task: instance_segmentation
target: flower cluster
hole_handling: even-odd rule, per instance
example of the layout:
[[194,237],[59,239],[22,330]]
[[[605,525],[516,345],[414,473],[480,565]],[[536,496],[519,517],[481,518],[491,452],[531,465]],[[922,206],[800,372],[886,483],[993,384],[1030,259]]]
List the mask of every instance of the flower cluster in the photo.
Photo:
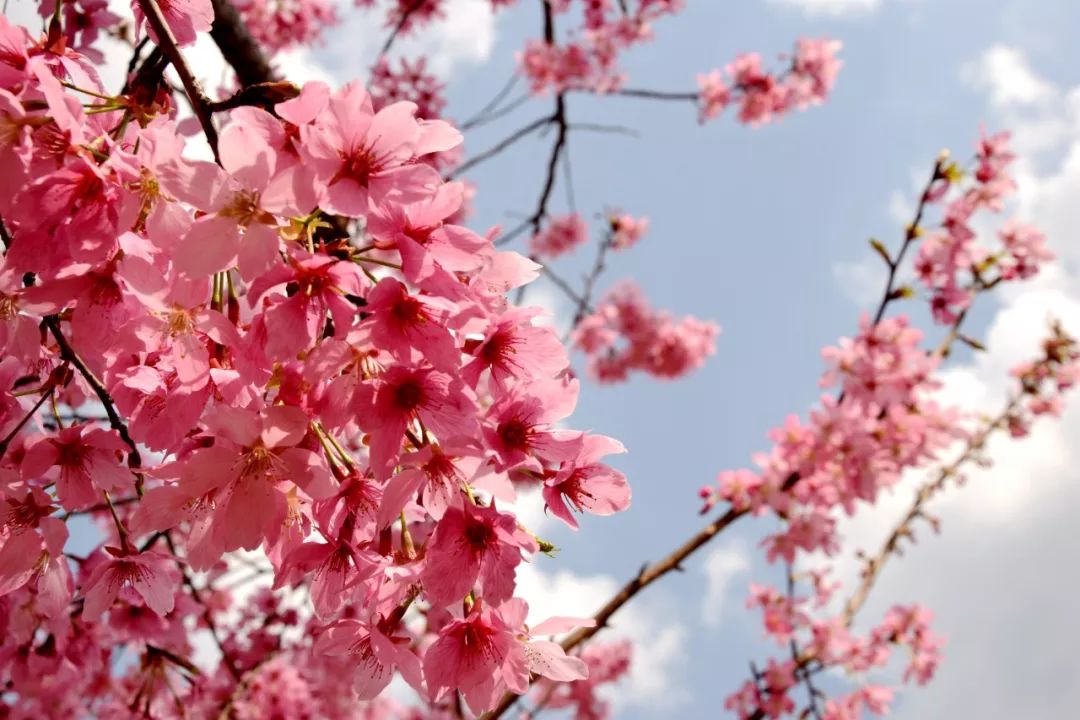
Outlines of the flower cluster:
[[646,217],[635,218],[631,215],[614,213],[610,215],[608,220],[611,233],[610,243],[613,250],[622,250],[631,248],[643,237],[648,230],[650,220]]
[[718,488],[702,489],[706,510],[721,500],[740,510],[775,513],[787,519],[787,529],[767,539],[768,559],[792,562],[797,552],[833,551],[837,545],[833,508],[853,512],[858,502],[873,503],[881,490],[894,484],[905,470],[925,465],[958,436],[957,411],[942,407],[932,398],[938,384],[933,375],[941,357],[922,348],[922,333],[901,316],[874,324],[864,316],[858,335],[822,352],[829,366],[821,381],[822,387],[840,387],[840,396],[823,395],[818,409],[811,413],[807,423],[792,415],[769,436],[776,443],[771,451],[756,458],[761,471],[727,471],[720,474]]
[[609,292],[597,305],[594,311],[578,322],[571,335],[572,344],[588,356],[589,373],[600,382],[616,382],[625,380],[634,371],[640,371],[662,379],[678,378],[701,367],[707,357],[715,352],[715,343],[720,331],[717,325],[690,316],[675,319],[665,312],[653,310],[637,287],[629,281],[623,281]]
[[[785,556],[790,579],[788,592],[752,584],[748,607],[761,611],[764,631],[788,656],[769,661],[766,670],[758,672],[726,700],[726,706],[742,717],[779,717],[807,712],[835,720],[854,720],[863,716],[863,710],[879,715],[886,714],[894,692],[889,687],[861,684],[853,691],[824,701],[813,684],[813,677],[832,668],[856,679],[887,665],[896,647],[908,651],[903,682],[929,683],[941,660],[942,640],[928,629],[933,614],[919,605],[892,607],[882,622],[861,637],[851,632],[855,617],[887,558],[900,552],[901,539],[914,541],[913,524],[921,518],[937,528],[937,521],[925,513],[924,504],[951,479],[962,480],[961,466],[964,461],[988,462],[979,454],[990,432],[1006,428],[1015,436],[1026,434],[1032,415],[1058,412],[1064,392],[1072,387],[1080,367],[1080,350],[1057,324],[1043,344],[1043,356],[1012,371],[1020,386],[999,418],[988,420],[984,429],[971,434],[959,459],[941,467],[916,494],[914,505],[892,532],[877,555],[863,558],[861,585],[839,612],[826,612],[840,584],[829,581],[827,567],[804,573],[799,584],[793,570],[794,554]],[[753,486],[754,477],[729,473],[721,480],[728,488]],[[794,698],[794,689],[805,682],[810,693],[810,706],[799,708]],[[811,585],[812,596],[795,594],[801,583]],[[845,385],[844,403],[859,388]],[[812,547],[798,546],[798,550],[810,552]],[[790,492],[798,494],[797,482]]]
[[[767,634],[781,648],[802,647],[802,652],[780,659],[772,659],[725,700],[725,707],[743,720],[756,717],[778,718],[803,712],[834,720],[858,720],[865,711],[878,715],[886,714],[895,694],[891,687],[864,683],[850,692],[823,701],[815,693],[808,708],[800,709],[793,694],[802,682],[812,683],[812,677],[828,670],[838,670],[849,675],[861,676],[886,667],[898,648],[908,652],[904,682],[913,680],[921,685],[929,681],[939,663],[942,640],[928,628],[933,614],[919,605],[893,606],[880,623],[861,636],[853,634],[842,618],[814,619],[808,608],[810,597],[790,597],[772,588],[754,586],[748,607],[762,610]],[[829,591],[817,594],[813,604],[820,606],[829,601]]]
[[[980,452],[989,433],[1006,426],[1015,437],[1025,434],[1034,415],[1060,413],[1063,392],[1075,383],[1079,357],[1074,341],[1055,325],[1041,357],[1012,371],[1021,386],[1002,415],[977,431],[961,430],[962,413],[936,403],[937,372],[952,343],[958,340],[982,347],[960,331],[965,312],[942,318],[940,298],[949,282],[930,283],[935,292],[928,303],[936,319],[952,325],[943,343],[924,348],[923,335],[904,315],[886,316],[887,306],[914,293],[893,285],[907,249],[922,241],[914,268],[923,279],[943,277],[924,272],[930,258],[939,258],[937,237],[951,232],[964,237],[966,259],[948,264],[950,277],[965,267],[972,275],[964,310],[972,297],[1006,280],[1029,277],[1047,256],[1039,233],[1008,220],[1000,236],[1012,238],[1001,255],[972,257],[976,234],[965,225],[972,211],[980,207],[1001,210],[1001,198],[1014,187],[1005,169],[1012,157],[1004,143],[1008,136],[996,135],[979,142],[978,168],[972,187],[959,186],[961,172],[940,156],[920,201],[916,221],[907,229],[901,250],[894,258],[877,240],[871,244],[890,266],[889,280],[876,318],[863,317],[858,335],[822,351],[827,365],[821,387],[837,389],[836,395],[825,395],[806,423],[793,415],[770,435],[772,450],[755,458],[759,470],[722,471],[715,486],[701,489],[704,513],[722,501],[735,513],[773,513],[783,528],[763,541],[768,563],[783,562],[789,574],[788,592],[753,586],[749,606],[761,609],[764,629],[788,655],[771,661],[727,700],[726,706],[744,719],[802,714],[840,720],[887,712],[893,690],[864,684],[851,693],[825,701],[811,678],[832,667],[858,677],[886,663],[894,646],[907,647],[909,659],[904,681],[929,682],[939,662],[941,641],[927,629],[931,614],[918,606],[896,607],[864,638],[851,634],[855,616],[887,557],[898,552],[900,540],[912,537],[912,524],[920,518],[936,524],[923,510],[927,500],[960,474],[964,462],[985,461]],[[875,557],[866,558],[861,586],[839,613],[820,617],[811,610],[825,608],[838,585],[827,580],[827,569],[809,572],[814,598],[799,595],[796,568],[836,554],[840,547],[836,524],[840,513],[853,514],[862,504],[871,504],[906,472],[935,466],[955,440],[967,446],[957,462],[942,464],[935,478],[916,493],[915,504]],[[960,197],[947,204],[942,233],[924,231],[921,224],[928,207],[960,187]],[[792,690],[805,682],[810,705],[798,708]],[[994,280],[985,275],[994,265],[1002,269]],[[1022,265],[1026,271],[1007,272]]]
[[827,38],[815,39],[802,38],[798,41],[790,59],[790,65],[778,76],[765,70],[762,58],[758,53],[741,54],[721,72],[719,68],[698,76],[699,100],[699,118],[702,122],[717,117],[731,104],[738,104],[738,121],[754,126],[769,122],[794,109],[801,109],[823,102],[831,92],[842,63],[837,57],[842,43]]
[[413,102],[417,107],[417,117],[434,120],[441,118],[446,102],[443,93],[445,86],[433,75],[427,72],[425,59],[421,58],[413,62],[404,59],[400,60],[399,69],[395,70],[386,58],[381,58],[372,69],[370,81],[372,99],[376,110],[391,104],[402,101]]
[[[476,714],[493,706],[507,689],[524,694],[534,673],[560,683],[585,679],[588,663],[545,638],[590,622],[561,618],[531,626],[525,601],[515,596],[517,567],[549,546],[528,532],[511,509],[518,493],[533,489],[553,515],[576,527],[575,510],[607,515],[630,505],[627,480],[602,460],[624,449],[613,439],[564,427],[579,394],[554,331],[533,324],[537,309],[513,307],[504,295],[537,277],[538,265],[453,221],[464,199],[462,184],[445,182],[435,166],[462,138],[448,122],[418,117],[416,103],[384,101],[379,109],[363,86],[310,83],[268,111],[247,105],[219,114],[218,163],[192,158],[175,119],[126,95],[110,96],[70,48],[61,59],[41,51],[25,31],[0,20],[5,55],[0,60],[0,116],[4,189],[0,196],[5,251],[0,269],[0,469],[4,498],[0,544],[0,601],[4,610],[6,671],[16,684],[18,713],[77,716],[128,702],[160,713],[178,692],[205,717],[231,706],[240,717],[353,716],[356,700],[374,699],[397,673],[436,709],[452,706],[459,694]],[[191,572],[221,573],[230,552],[262,549],[276,588],[304,587],[315,611],[308,620],[262,597],[251,628],[242,619],[217,630],[214,590],[196,591]],[[207,624],[222,650],[221,673],[190,673],[191,641],[183,627],[194,617]],[[104,541],[76,562],[65,558],[66,518],[81,513],[99,519]],[[161,4],[178,40],[203,29],[201,3]],[[141,648],[142,661],[121,672],[109,662],[109,648],[131,641]],[[302,628],[303,641],[282,647],[282,632]],[[179,691],[168,677],[178,672],[187,682]]]
[[943,206],[941,225],[922,234],[915,270],[921,283],[931,294],[931,307],[935,321],[944,324],[953,323],[967,308],[976,293],[999,282],[1029,278],[1038,272],[1040,266],[1054,258],[1045,245],[1045,237],[1038,229],[1010,218],[998,232],[999,247],[993,248],[978,244],[974,225],[980,211],[1000,212],[1006,199],[1015,191],[1016,184],[1007,171],[1015,156],[1008,148],[1009,134],[1004,132],[984,137],[977,144],[976,169],[966,187],[959,185],[964,176],[956,165],[939,163],[934,183],[923,196],[923,203],[942,202],[956,186],[961,191]]
[[619,7],[614,2],[559,0],[550,3],[551,9],[556,16],[568,13],[573,5],[580,5],[582,10],[582,25],[569,41],[559,42],[553,31],[543,39],[529,41],[518,57],[521,72],[528,81],[532,93],[561,92],[573,89],[604,93],[620,88],[626,78],[618,64],[621,52],[653,38],[653,22],[682,9],[682,0],[642,0],[629,9]]
[[1067,334],[1059,324],[1052,325],[1050,336],[1043,343],[1043,356],[1036,360],[1018,365],[1011,370],[1011,375],[1019,381],[1021,389],[1021,401],[1008,418],[1008,426],[1011,436],[1021,437],[1026,435],[1035,417],[1046,415],[1058,417],[1064,408],[1064,393],[1075,385],[1080,378],[1080,352],[1074,339]]
[[576,213],[554,216],[548,219],[541,230],[530,239],[530,254],[535,257],[541,257],[554,258],[567,253],[584,244],[588,238],[588,225],[580,215]]
[[318,42],[326,29],[341,22],[333,0],[233,0],[253,38],[263,47],[273,52]]

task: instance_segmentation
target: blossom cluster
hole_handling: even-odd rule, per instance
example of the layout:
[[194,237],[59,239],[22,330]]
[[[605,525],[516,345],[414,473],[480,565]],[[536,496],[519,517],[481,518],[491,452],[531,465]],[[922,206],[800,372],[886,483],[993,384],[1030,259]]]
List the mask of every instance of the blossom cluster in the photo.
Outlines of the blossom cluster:
[[[937,521],[924,514],[921,504],[950,478],[961,478],[960,466],[956,461],[937,472],[937,478],[916,495],[916,509],[908,513],[878,556],[863,559],[862,588],[836,612],[829,612],[834,594],[841,584],[829,580],[828,569],[811,570],[801,577],[812,589],[812,595],[797,595],[796,575],[791,574],[788,592],[753,584],[747,606],[761,611],[764,631],[786,655],[769,661],[764,671],[758,671],[727,699],[725,706],[741,718],[764,717],[776,718],[817,709],[821,717],[831,720],[854,720],[864,716],[864,711],[879,715],[887,714],[894,692],[890,686],[860,683],[853,691],[825,700],[821,709],[812,678],[825,671],[839,670],[851,677],[861,678],[886,667],[895,650],[902,647],[908,654],[902,680],[923,685],[931,680],[941,660],[942,639],[928,629],[933,613],[918,605],[894,606],[880,623],[861,636],[852,631],[856,613],[888,554],[897,554],[899,538],[914,539],[912,523],[920,517],[935,525]],[[1080,347],[1056,323],[1044,343],[1042,356],[1012,370],[1019,386],[1003,417],[989,421],[987,428],[970,436],[964,456],[987,462],[978,454],[989,432],[1006,427],[1014,437],[1025,434],[1034,415],[1058,412],[1065,392],[1073,386],[1080,368]],[[796,687],[805,682],[810,693],[810,705],[800,708],[794,699]],[[790,574],[794,557],[786,557]]]
[[[561,682],[585,679],[588,665],[546,638],[590,622],[563,618],[529,625],[527,604],[515,595],[517,567],[550,546],[530,533],[511,509],[518,492],[536,490],[551,514],[576,528],[575,510],[607,515],[629,506],[629,486],[603,459],[624,449],[616,440],[563,427],[579,395],[564,348],[552,330],[532,324],[538,310],[512,306],[504,295],[537,277],[538,265],[453,221],[465,198],[462,184],[444,181],[436,166],[462,139],[448,122],[419,117],[414,102],[388,102],[379,110],[363,86],[310,83],[269,111],[245,105],[220,114],[219,164],[193,158],[175,117],[135,95],[109,95],[83,54],[39,41],[0,18],[0,117],[4,190],[0,194],[5,251],[0,269],[0,474],[4,495],[0,551],[0,603],[4,612],[4,674],[15,682],[20,715],[72,716],[119,711],[133,696],[157,716],[173,713],[175,698],[210,717],[227,705],[245,717],[298,716],[300,706],[320,717],[352,717],[356,701],[374,699],[398,674],[437,710],[461,698],[479,714],[509,690],[525,693],[533,673]],[[269,559],[275,588],[306,587],[315,612],[307,620],[263,597],[251,629],[236,621],[218,633],[210,603],[229,604],[207,588],[201,600],[190,573],[221,574],[226,554],[261,549]],[[221,644],[221,672],[193,674],[187,622],[202,622]],[[86,556],[65,556],[66,519],[78,514],[96,518],[105,539]],[[194,3],[161,5],[178,41],[205,29]],[[141,662],[120,671],[109,662],[110,647],[128,643],[140,648]],[[304,641],[282,648],[283,633],[301,628]]]
[[589,375],[602,382],[624,381],[633,371],[640,371],[661,379],[674,379],[700,368],[707,357],[715,353],[715,343],[720,331],[716,324],[688,316],[676,319],[667,313],[653,309],[635,284],[630,281],[622,281],[608,292],[591,313],[582,318],[571,333],[572,344],[587,355]]
[[554,258],[567,253],[586,243],[588,239],[588,225],[578,212],[550,217],[539,232],[530,239],[530,255],[537,257]]
[[940,661],[941,639],[929,629],[933,614],[920,605],[892,606],[881,622],[862,635],[853,634],[842,617],[815,618],[809,606],[821,607],[828,603],[834,587],[818,588],[814,598],[787,595],[773,588],[752,585],[748,607],[761,610],[767,634],[784,652],[795,646],[802,651],[780,658],[773,658],[725,700],[725,707],[743,720],[754,717],[779,718],[805,712],[830,720],[859,720],[867,712],[877,715],[887,714],[895,692],[888,686],[866,683],[847,693],[825,699],[813,695],[807,708],[798,707],[794,692],[812,677],[828,670],[838,670],[853,676],[862,676],[885,669],[897,649],[907,650],[907,660],[903,675],[905,683],[912,680],[921,685],[929,681]]
[[[1008,167],[1015,157],[1008,147],[1009,134],[1004,132],[982,137],[977,145],[976,168],[969,185],[943,206],[940,226],[922,234],[915,269],[920,282],[931,294],[931,308],[935,321],[950,325],[967,309],[976,293],[999,282],[1028,278],[1037,273],[1040,266],[1054,258],[1045,245],[1045,237],[1037,228],[1010,218],[997,233],[997,248],[980,245],[973,226],[980,211],[1001,212],[1006,199],[1015,191],[1016,184],[1008,173]],[[924,203],[939,202],[964,175],[954,163],[939,170],[936,181],[924,194]]]
[[1064,393],[1076,385],[1080,377],[1080,352],[1074,339],[1068,335],[1060,325],[1056,323],[1052,326],[1050,336],[1043,341],[1043,355],[1034,361],[1023,363],[1012,368],[1011,375],[1018,380],[1022,391],[1018,405],[1008,416],[1009,433],[1014,437],[1026,436],[1034,419],[1039,416],[1059,416],[1064,408]]
[[572,0],[558,0],[549,4],[555,17],[569,13],[574,5],[580,6],[581,24],[567,41],[560,42],[552,30],[541,40],[530,40],[518,55],[520,71],[529,82],[531,93],[540,94],[551,91],[584,90],[603,93],[622,87],[625,77],[619,65],[620,53],[653,38],[653,23],[682,9],[683,0],[641,0],[627,10],[613,2],[588,0],[579,3]]
[[842,64],[837,56],[842,46],[841,42],[825,38],[816,39],[804,38],[798,41],[790,58],[790,65],[778,76],[766,70],[759,53],[745,53],[737,57],[722,70],[716,69],[698,76],[699,100],[699,120],[704,122],[720,115],[729,105],[738,104],[738,121],[754,126],[772,121],[792,110],[822,103],[831,92]]
[[429,119],[438,119],[442,117],[446,102],[443,92],[445,87],[436,77],[427,71],[425,58],[420,58],[414,61],[401,59],[396,70],[386,58],[381,58],[372,69],[370,80],[370,90],[375,109],[378,110],[387,105],[402,101],[413,102],[417,107],[417,116]]
[[341,21],[333,0],[235,0],[235,5],[255,41],[268,50],[276,52],[310,44],[321,39],[326,29]]
[[[833,666],[856,676],[887,663],[892,646],[906,646],[911,654],[905,678],[927,683],[939,661],[941,643],[927,628],[930,613],[916,606],[894,608],[882,624],[860,639],[850,631],[860,600],[850,602],[842,613],[821,618],[808,611],[809,598],[796,595],[795,569],[840,550],[837,524],[839,513],[854,514],[860,506],[874,504],[883,490],[897,483],[905,472],[933,467],[953,442],[967,443],[971,455],[985,442],[985,432],[963,430],[965,416],[956,408],[942,406],[935,398],[940,366],[955,340],[982,347],[961,332],[964,311],[942,318],[940,297],[952,280],[935,281],[967,268],[974,280],[965,288],[970,298],[1003,282],[1031,277],[1049,256],[1036,229],[1023,230],[1035,241],[1006,243],[1003,253],[971,259],[976,236],[965,224],[975,209],[1002,210],[1002,199],[1015,187],[1006,169],[1011,158],[1004,133],[978,142],[978,169],[970,183],[942,155],[922,196],[916,222],[907,229],[901,249],[894,258],[877,240],[872,244],[890,266],[889,282],[875,318],[863,315],[858,334],[822,351],[826,366],[820,385],[838,392],[824,395],[806,422],[793,415],[769,434],[774,447],[754,458],[759,468],[721,471],[716,485],[702,489],[703,513],[724,502],[732,512],[775,515],[782,529],[763,540],[767,562],[785,564],[789,575],[789,592],[754,586],[749,606],[761,609],[765,631],[791,656],[773,660],[727,699],[727,707],[743,718],[778,717],[804,712],[835,720],[861,718],[863,711],[886,713],[892,690],[868,684],[821,707],[811,677]],[[1074,342],[1057,326],[1044,345],[1042,358],[1014,369],[1021,391],[1002,419],[991,424],[990,431],[1005,423],[1015,437],[1025,434],[1034,415],[1060,413],[1063,392],[1074,384],[1079,367]],[[893,287],[906,251],[921,242],[913,268],[935,290],[928,303],[935,320],[952,325],[941,345],[925,347],[924,334],[904,315],[886,316],[888,306],[913,294],[908,286]],[[968,258],[950,263],[949,273],[926,274],[927,258],[939,256],[937,238],[950,233],[965,237]],[[838,585],[828,582],[823,571],[811,571],[815,608],[825,608]],[[922,229],[930,205],[945,202],[942,231]],[[806,682],[811,706],[797,708],[791,690]],[[870,560],[863,580],[870,583],[884,558]],[[922,515],[920,508],[909,516],[896,538],[910,536],[908,523]],[[1014,237],[1019,226],[1010,218],[999,236]],[[928,492],[936,492],[958,469],[950,468]],[[987,274],[992,266],[1001,270],[993,279]],[[1008,270],[1023,265],[1023,273]]]
[[770,511],[786,519],[786,530],[767,539],[768,560],[794,561],[796,553],[832,552],[837,546],[833,508],[853,512],[859,502],[873,503],[881,490],[894,484],[905,470],[923,466],[959,436],[957,410],[941,406],[932,396],[939,385],[934,375],[941,356],[926,353],[921,332],[900,315],[875,324],[864,315],[858,335],[822,352],[829,366],[821,381],[823,387],[840,387],[840,396],[823,395],[819,405],[806,422],[793,415],[768,435],[775,443],[771,451],[754,458],[761,471],[722,471],[716,488],[702,489],[706,510],[720,500],[738,509],[761,513]]

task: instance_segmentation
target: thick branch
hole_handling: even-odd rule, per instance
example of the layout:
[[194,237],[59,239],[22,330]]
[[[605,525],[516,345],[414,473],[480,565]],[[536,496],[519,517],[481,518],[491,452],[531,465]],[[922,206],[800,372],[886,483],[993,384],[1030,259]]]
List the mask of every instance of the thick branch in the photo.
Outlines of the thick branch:
[[275,80],[275,75],[261,48],[251,35],[239,13],[229,0],[212,0],[215,18],[210,34],[226,61],[233,69],[242,86],[247,86]]

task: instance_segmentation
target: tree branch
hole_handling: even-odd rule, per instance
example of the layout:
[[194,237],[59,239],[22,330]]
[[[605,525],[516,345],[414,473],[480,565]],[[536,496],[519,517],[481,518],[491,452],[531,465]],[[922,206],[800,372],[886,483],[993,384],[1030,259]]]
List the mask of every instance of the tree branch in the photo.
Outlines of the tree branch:
[[273,81],[277,79],[263,51],[251,35],[238,11],[229,0],[212,0],[215,18],[210,34],[228,64],[233,68],[241,85],[246,86]]
[[208,100],[187,64],[163,15],[155,0],[138,0],[138,3],[155,34],[158,46],[162,49],[179,76],[194,111],[213,153],[215,160],[219,160],[217,132],[213,122]]

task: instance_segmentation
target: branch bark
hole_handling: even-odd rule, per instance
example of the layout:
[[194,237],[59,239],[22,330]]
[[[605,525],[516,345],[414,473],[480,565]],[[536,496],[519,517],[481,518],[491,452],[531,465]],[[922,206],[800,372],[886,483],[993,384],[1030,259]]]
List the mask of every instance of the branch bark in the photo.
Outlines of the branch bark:
[[260,83],[273,81],[277,79],[270,64],[261,48],[252,36],[235,6],[228,0],[211,0],[216,17],[209,33],[226,61],[233,69],[240,83],[245,87]]

